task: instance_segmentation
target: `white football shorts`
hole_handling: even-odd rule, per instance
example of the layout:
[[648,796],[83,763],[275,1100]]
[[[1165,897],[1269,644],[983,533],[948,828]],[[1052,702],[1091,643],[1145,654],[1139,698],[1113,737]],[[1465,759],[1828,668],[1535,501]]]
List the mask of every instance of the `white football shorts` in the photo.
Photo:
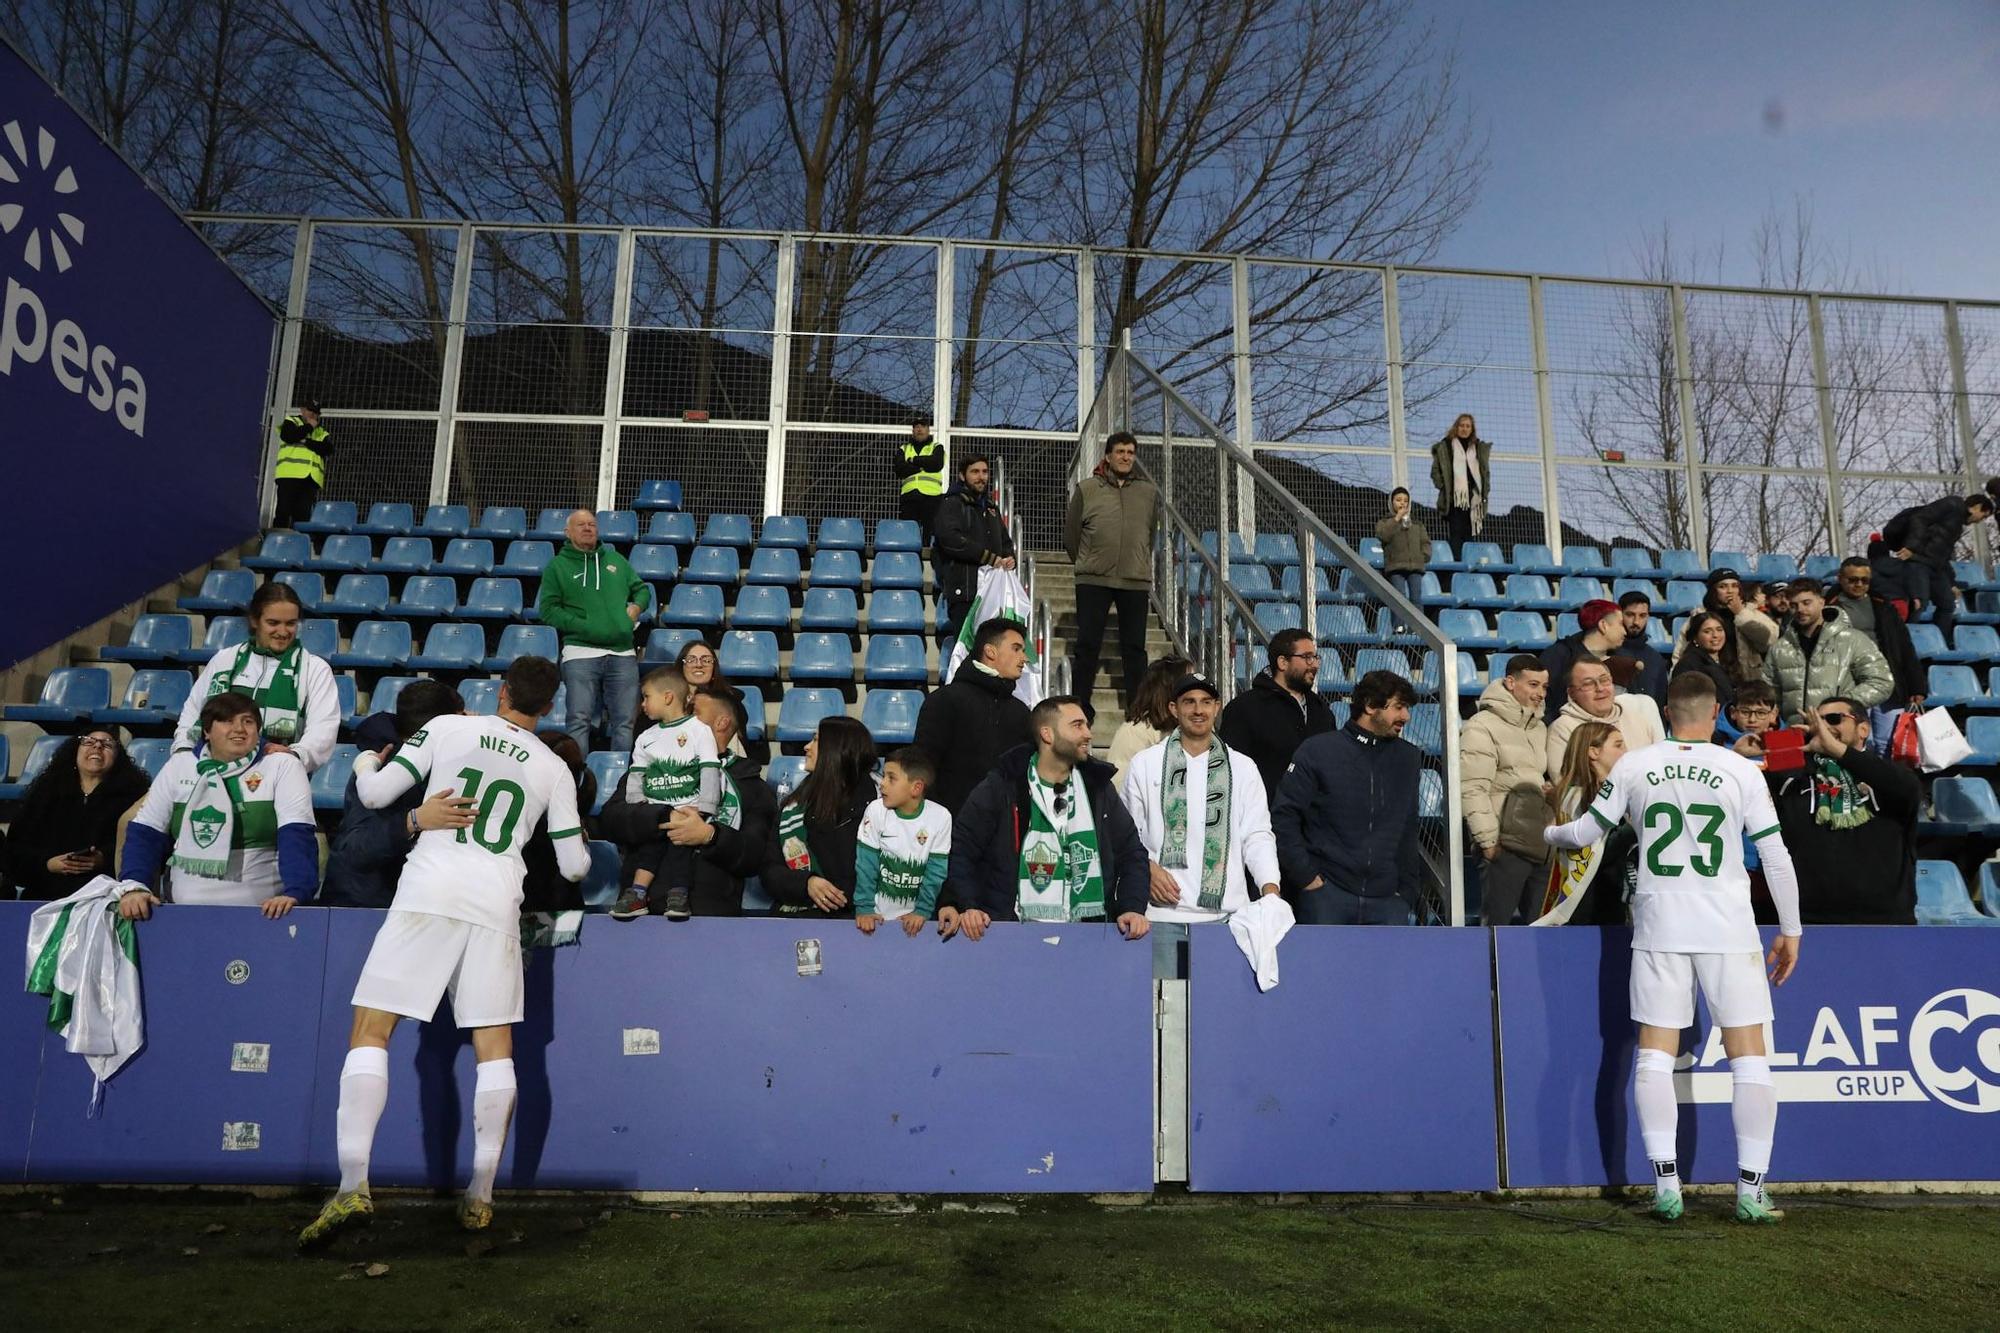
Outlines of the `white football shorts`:
[[1712,1021],[1720,1027],[1756,1026],[1772,1021],[1773,1009],[1762,954],[1755,952],[1719,954],[1658,952],[1634,949],[1629,994],[1633,1021],[1667,1029],[1684,1029],[1694,1022],[1697,985],[1706,999]]
[[466,1029],[520,1024],[524,1016],[523,966],[519,936],[464,921],[425,913],[390,910],[376,937],[356,985],[352,1003],[422,1021],[434,1019],[441,997],[450,993],[457,1027]]

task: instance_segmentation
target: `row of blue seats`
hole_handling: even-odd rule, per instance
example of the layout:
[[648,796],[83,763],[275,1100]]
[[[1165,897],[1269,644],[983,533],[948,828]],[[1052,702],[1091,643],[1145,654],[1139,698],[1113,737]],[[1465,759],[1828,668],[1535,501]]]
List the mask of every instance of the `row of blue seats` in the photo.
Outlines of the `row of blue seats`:
[[1959,868],[1952,861],[1920,860],[1916,864],[1917,920],[1920,925],[2000,926],[2000,864],[1989,860],[1979,868],[1980,904],[1975,907]]
[[1932,816],[1923,823],[1922,832],[1933,835],[1971,835],[2000,837],[2000,799],[1985,776],[1954,775],[1938,777],[1931,786]]
[[[877,550],[922,550],[921,526],[909,519],[877,520],[871,543],[867,522],[852,516],[820,519],[816,535],[809,519],[798,515],[767,516],[759,523],[746,514],[711,514],[703,525],[691,514],[675,511],[652,512],[643,530],[644,540],[681,547],[704,545],[750,548]],[[496,542],[529,539],[563,543],[571,508],[544,508],[531,528],[524,508],[489,505],[474,525],[469,506],[452,504],[427,506],[420,520],[409,503],[373,503],[364,519],[353,501],[320,501],[311,518],[297,525],[296,533],[314,536],[350,535],[365,538],[474,538]],[[597,511],[599,540],[620,547],[640,542],[642,530],[636,510]]]

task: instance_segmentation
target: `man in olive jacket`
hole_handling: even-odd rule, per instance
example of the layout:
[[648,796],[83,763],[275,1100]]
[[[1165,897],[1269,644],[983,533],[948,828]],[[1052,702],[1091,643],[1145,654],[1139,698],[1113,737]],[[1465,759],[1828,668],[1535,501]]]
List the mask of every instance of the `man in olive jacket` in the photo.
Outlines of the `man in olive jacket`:
[[601,709],[606,750],[630,752],[639,695],[638,666],[634,650],[634,627],[653,597],[652,589],[616,552],[600,544],[595,512],[579,509],[571,514],[566,525],[567,542],[543,571],[538,600],[539,618],[557,631],[561,642],[560,669],[566,696],[565,729],[585,753],[592,751],[592,730]]
[[1158,519],[1158,493],[1155,484],[1138,476],[1136,438],[1122,430],[1107,437],[1105,458],[1071,495],[1066,517],[1065,546],[1074,563],[1078,631],[1073,650],[1073,691],[1094,718],[1091,704],[1109,612],[1116,605],[1123,670],[1123,703],[1127,709],[1148,665],[1146,635],[1154,542]]

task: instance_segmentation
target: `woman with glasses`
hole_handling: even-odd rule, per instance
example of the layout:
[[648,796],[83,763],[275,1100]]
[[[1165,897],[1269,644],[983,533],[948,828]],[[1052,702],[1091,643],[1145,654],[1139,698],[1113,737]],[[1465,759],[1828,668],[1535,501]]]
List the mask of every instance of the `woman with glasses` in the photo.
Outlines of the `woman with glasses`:
[[10,839],[0,848],[0,865],[23,898],[46,901],[67,897],[99,874],[115,874],[116,827],[120,817],[146,794],[149,779],[128,756],[115,728],[96,727],[62,744],[29,789],[12,823]]
[[[703,640],[697,639],[685,645],[674,661],[691,688],[697,691],[710,686],[724,691],[736,688],[720,670],[716,650]],[[760,766],[768,765],[771,755],[769,741],[760,738],[753,740],[747,734],[737,737],[745,755]],[[760,699],[750,705],[749,721],[753,728],[761,732],[765,722]],[[646,719],[640,726],[650,725],[650,719]]]

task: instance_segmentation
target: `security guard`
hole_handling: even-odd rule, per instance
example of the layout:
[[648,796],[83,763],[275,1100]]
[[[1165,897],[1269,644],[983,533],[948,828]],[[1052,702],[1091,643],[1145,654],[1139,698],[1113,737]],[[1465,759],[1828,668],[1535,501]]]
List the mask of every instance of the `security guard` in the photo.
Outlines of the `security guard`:
[[311,516],[325,477],[325,459],[332,451],[330,434],[321,422],[318,400],[305,399],[298,412],[283,419],[279,429],[280,443],[274,471],[276,486],[276,506],[272,527],[292,528]]
[[895,474],[901,481],[899,516],[904,519],[915,519],[920,525],[925,546],[930,544],[936,517],[944,491],[946,462],[944,444],[932,438],[929,416],[919,416],[911,422],[911,439],[900,446],[895,465]]

